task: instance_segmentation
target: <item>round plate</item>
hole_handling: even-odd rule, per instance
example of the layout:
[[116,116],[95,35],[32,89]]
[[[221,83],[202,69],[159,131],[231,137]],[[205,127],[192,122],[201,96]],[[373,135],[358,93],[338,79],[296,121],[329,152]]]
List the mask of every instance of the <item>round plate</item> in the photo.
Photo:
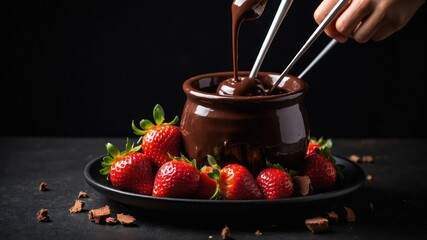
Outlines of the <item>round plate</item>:
[[143,209],[157,211],[165,211],[169,213],[185,213],[206,215],[206,214],[223,212],[229,214],[243,213],[260,214],[264,215],[268,214],[283,216],[284,213],[294,212],[303,213],[308,213],[328,207],[332,206],[340,198],[356,190],[362,186],[365,178],[364,172],[360,166],[342,157],[334,156],[338,164],[344,165],[344,180],[339,182],[335,188],[329,191],[310,195],[277,200],[208,200],[192,199],[170,198],[162,198],[138,194],[125,191],[119,190],[112,186],[105,176],[100,175],[102,155],[87,164],[84,170],[84,175],[88,184],[96,190],[107,197],[118,202]]

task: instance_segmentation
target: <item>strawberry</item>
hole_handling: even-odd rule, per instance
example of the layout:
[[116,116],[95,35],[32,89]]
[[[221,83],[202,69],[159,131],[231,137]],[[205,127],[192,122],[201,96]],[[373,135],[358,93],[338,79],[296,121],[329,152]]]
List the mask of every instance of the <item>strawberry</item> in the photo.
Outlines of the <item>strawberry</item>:
[[210,164],[210,166],[206,165],[201,168],[200,171],[200,184],[194,196],[194,198],[201,199],[218,199],[220,195],[219,194],[219,187],[218,183],[220,172],[219,168],[214,159],[212,155],[208,155],[207,159]]
[[317,139],[313,137],[310,137],[308,145],[306,155],[307,156],[313,153],[314,153],[316,148],[320,149],[329,148],[329,149],[332,148],[332,140],[330,139],[325,139],[322,137],[321,137]]
[[181,156],[177,157],[170,155],[169,156],[171,160],[164,163],[158,170],[155,176],[154,181],[153,191],[152,195],[156,197],[183,198],[189,197],[193,195],[198,189],[200,182],[200,173],[196,166],[196,160],[189,161],[185,156],[181,154]]
[[216,195],[214,194],[216,193],[218,188],[217,185],[218,185],[216,180],[212,178],[208,175],[213,173],[214,172],[214,168],[210,166],[203,166],[200,170],[200,183],[198,189],[195,194],[193,198],[200,199],[214,199]]
[[224,166],[220,171],[219,183],[219,187],[220,193],[222,198],[226,200],[247,200],[262,199],[263,195],[256,182],[253,176],[245,166],[236,163],[232,163]]
[[128,138],[126,145],[126,151],[120,152],[112,143],[107,143],[106,146],[108,154],[103,159],[101,163],[103,168],[99,171],[103,175],[108,175],[112,185],[118,189],[142,194],[149,195],[152,193],[154,177],[153,179],[152,159],[147,155],[139,152],[140,146],[134,148],[134,144],[131,145]]
[[267,167],[258,174],[256,178],[256,181],[259,187],[262,192],[265,199],[282,199],[292,197],[294,189],[292,178],[284,168],[279,164],[272,164],[267,161]]
[[142,119],[139,124],[140,128],[139,129],[132,120],[132,128],[135,134],[141,136],[138,141],[138,142],[142,141],[141,146],[142,151],[153,159],[153,162],[159,167],[163,165],[166,162],[171,160],[168,155],[169,154],[176,156],[178,155],[181,147],[181,133],[179,127],[174,124],[178,123],[179,118],[177,115],[170,123],[164,123],[165,120],[163,108],[158,104],[156,104],[153,110],[153,117],[156,124],[146,119]]
[[305,158],[301,173],[301,175],[305,175],[309,177],[314,191],[320,192],[329,189],[334,186],[338,178],[343,178],[341,171],[343,166],[336,164],[335,160],[331,154],[329,148],[326,147],[322,149],[317,148],[314,153],[311,154]]

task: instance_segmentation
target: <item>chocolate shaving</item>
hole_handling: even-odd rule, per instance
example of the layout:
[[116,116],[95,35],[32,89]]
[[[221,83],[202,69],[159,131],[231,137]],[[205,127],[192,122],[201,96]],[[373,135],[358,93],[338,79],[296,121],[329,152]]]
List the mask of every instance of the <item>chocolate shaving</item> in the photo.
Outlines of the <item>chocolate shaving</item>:
[[310,178],[307,176],[295,176],[291,179],[293,179],[294,189],[294,193],[297,195],[301,196],[305,196],[311,194],[313,191],[313,189]]
[[326,231],[329,229],[329,223],[328,219],[321,217],[313,217],[315,218],[310,218],[305,220],[305,224],[308,229],[313,233],[325,232]]
[[88,196],[86,192],[82,191],[80,191],[78,195],[78,198],[88,198]]
[[372,156],[370,155],[363,155],[361,159],[361,162],[364,163],[372,163],[374,160]]
[[348,159],[353,162],[356,163],[358,163],[360,160],[360,156],[353,154],[349,156],[348,155]]
[[129,215],[126,215],[122,213],[118,214],[117,215],[117,220],[123,225],[129,225],[134,224],[136,220],[133,216]]
[[106,217],[106,223],[110,225],[113,225],[117,223],[117,219],[112,217],[108,217],[107,219]]
[[109,216],[110,218],[110,209],[108,205],[104,205],[106,206],[97,209],[93,209],[88,212],[88,216],[89,220],[98,224],[101,224],[106,223],[106,220]]
[[81,200],[75,200],[74,204],[70,209],[69,207],[69,212],[72,213],[77,213],[81,212],[85,204],[85,202]]
[[326,217],[329,221],[330,222],[337,223],[339,221],[339,217],[337,213],[333,211],[329,212],[328,211],[325,215],[325,219]]
[[348,207],[344,207],[344,208],[346,212],[346,218],[347,222],[355,222],[356,218],[354,211],[350,208]]
[[45,209],[44,208],[40,209],[37,213],[37,220],[40,222],[49,222],[50,220],[50,218],[48,214],[48,209]]
[[221,234],[221,236],[223,240],[231,239],[230,238],[230,230],[228,226],[227,225],[222,229]]
[[45,182],[41,182],[39,186],[39,191],[47,191],[48,190],[47,185],[47,183]]

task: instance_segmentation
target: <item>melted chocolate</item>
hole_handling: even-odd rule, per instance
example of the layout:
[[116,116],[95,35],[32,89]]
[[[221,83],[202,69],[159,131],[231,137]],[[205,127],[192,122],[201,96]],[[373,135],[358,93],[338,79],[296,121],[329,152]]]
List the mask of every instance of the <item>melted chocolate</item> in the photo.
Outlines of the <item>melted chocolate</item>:
[[238,76],[238,40],[239,30],[241,25],[243,21],[247,20],[251,20],[259,18],[264,10],[267,0],[234,0],[231,6],[232,16],[232,45],[233,67],[234,75],[233,73],[233,78],[230,78],[222,82],[218,87],[217,93],[220,95],[252,96],[257,95],[266,95],[266,91],[264,87],[259,80],[253,78],[245,77],[247,78],[242,78]]
[[221,82],[217,89],[217,93],[220,95],[224,95],[245,96],[251,96],[266,95],[266,91],[262,83],[257,79],[252,78],[248,77],[239,77],[239,81],[237,81],[233,78],[228,79]]

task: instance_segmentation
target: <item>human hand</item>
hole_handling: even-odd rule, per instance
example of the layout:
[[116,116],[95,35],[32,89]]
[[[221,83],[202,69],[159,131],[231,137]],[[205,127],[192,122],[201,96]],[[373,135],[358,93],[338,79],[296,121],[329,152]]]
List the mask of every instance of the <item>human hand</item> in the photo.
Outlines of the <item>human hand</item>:
[[[327,35],[341,43],[347,42],[348,38],[352,38],[359,43],[364,43],[370,40],[379,41],[383,40],[402,28],[409,22],[419,8],[424,4],[425,0],[349,0],[348,2],[329,25],[324,30]],[[317,8],[314,13],[314,19],[319,25],[339,0],[324,0]]]

